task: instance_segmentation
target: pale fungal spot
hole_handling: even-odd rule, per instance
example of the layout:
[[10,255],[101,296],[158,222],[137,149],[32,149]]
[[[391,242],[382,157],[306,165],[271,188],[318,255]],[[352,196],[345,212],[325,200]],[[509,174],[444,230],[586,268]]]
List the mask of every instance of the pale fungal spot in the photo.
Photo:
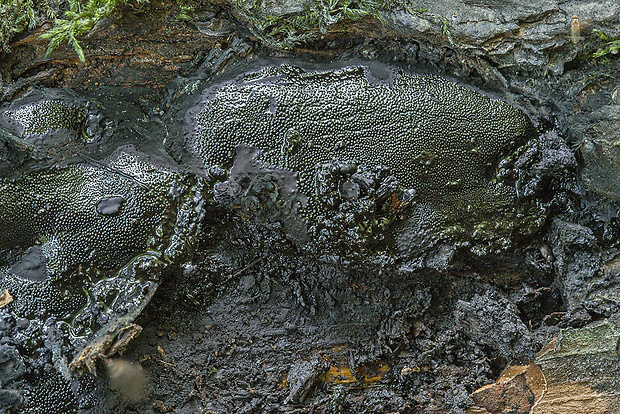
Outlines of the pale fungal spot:
[[96,209],[99,214],[106,216],[116,215],[120,210],[122,206],[125,201],[122,196],[108,196],[110,197],[105,197],[97,201],[96,205]]

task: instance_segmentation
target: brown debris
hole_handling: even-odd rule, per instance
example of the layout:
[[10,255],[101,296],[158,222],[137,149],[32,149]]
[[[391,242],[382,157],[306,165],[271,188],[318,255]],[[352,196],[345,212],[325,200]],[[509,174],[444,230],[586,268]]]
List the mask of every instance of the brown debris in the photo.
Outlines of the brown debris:
[[560,414],[569,413],[592,414],[614,414],[620,412],[620,390],[617,384],[618,372],[620,372],[620,356],[617,351],[620,338],[620,326],[608,320],[604,320],[579,329],[568,328],[562,330],[561,334],[541,350],[537,356],[536,362],[540,367],[547,381],[547,390],[539,403],[532,409],[531,414]]
[[119,329],[113,329],[99,333],[73,360],[69,366],[72,371],[88,371],[95,374],[97,361],[108,358],[114,355],[122,353],[132,339],[138,336],[142,330],[141,326],[131,323]]
[[569,413],[592,414],[612,414],[620,412],[620,391],[617,386],[617,376],[620,369],[620,356],[618,352],[618,343],[620,339],[620,326],[606,320],[578,329],[565,329],[539,352],[534,363],[525,366],[508,366],[495,383],[480,388],[471,395],[476,405],[467,411],[468,414],[564,414]]
[[10,293],[8,289],[4,289],[4,290],[0,295],[0,308],[3,308],[10,304],[14,299],[12,295]]
[[[140,10],[126,10],[119,19],[102,19],[94,29],[80,40],[86,59],[86,63],[80,62],[73,48],[65,44],[59,45],[50,56],[46,56],[48,41],[40,37],[51,25],[46,24],[15,40],[11,45],[12,52],[0,58],[0,68],[9,80],[38,76],[41,83],[49,87],[68,87],[80,89],[102,86],[142,86],[152,88],[162,88],[178,76],[183,76],[196,69],[199,63],[197,57],[208,54],[220,44],[224,50],[234,41],[234,36],[226,31],[218,31],[205,34],[177,18],[177,10],[171,7],[158,7],[154,1]],[[136,21],[140,21],[140,31],[136,30],[134,26]],[[231,53],[227,60],[232,60],[236,57]]]
[[543,396],[546,388],[546,382],[543,373],[537,365],[531,363],[527,365],[508,366],[503,372],[495,383],[483,387],[475,391],[472,396],[476,406],[468,410],[467,414],[484,413],[494,414],[497,413],[503,413],[528,414],[535,405]]
[[508,413],[531,414],[564,414],[569,413],[592,414],[610,414],[620,412],[620,392],[616,384],[620,363],[617,345],[620,338],[620,326],[605,320],[580,329],[564,329],[559,337],[555,338],[542,348],[536,359],[536,365],[532,363],[526,366],[509,366],[495,383],[481,388],[471,394],[476,406],[468,410],[467,414],[489,414]]

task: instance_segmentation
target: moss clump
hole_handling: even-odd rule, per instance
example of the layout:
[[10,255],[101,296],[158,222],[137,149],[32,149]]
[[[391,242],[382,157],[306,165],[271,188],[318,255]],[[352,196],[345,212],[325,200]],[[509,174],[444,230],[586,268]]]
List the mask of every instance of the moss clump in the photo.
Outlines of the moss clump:
[[47,0],[0,0],[0,46],[4,52],[10,53],[9,43],[14,36],[27,30],[32,30],[45,18],[52,18],[57,14],[50,6]]
[[98,21],[111,14],[122,6],[126,6],[130,3],[145,3],[149,0],[89,0],[85,2],[78,0],[69,0],[69,9],[64,12],[63,18],[54,20],[54,26],[40,37],[44,39],[49,39],[49,44],[46,52],[46,56],[50,55],[59,44],[66,42],[72,46],[81,61],[85,63],[85,58],[83,50],[78,41],[77,38],[89,32]]
[[366,17],[373,17],[383,22],[383,14],[390,6],[392,0],[308,0],[303,3],[303,9],[300,13],[276,15],[270,14],[263,0],[235,0],[234,4],[238,13],[250,23],[250,29],[253,34],[272,47],[287,49],[303,43],[317,39],[320,35],[327,33],[328,27],[343,21],[356,21]]
[[[53,19],[53,27],[40,37],[49,40],[46,56],[50,55],[61,43],[67,42],[75,51],[81,61],[85,61],[84,52],[78,41],[79,37],[89,32],[97,22],[128,5],[133,4],[147,3],[149,0],[69,0],[51,3],[47,0],[0,0],[0,45],[6,54],[10,52],[9,43],[15,35],[33,29],[46,20]],[[61,18],[54,18],[61,15]]]
[[592,58],[608,57],[609,54],[617,56],[620,51],[620,36],[613,37],[611,38],[603,33],[602,31],[594,29],[593,31],[605,42],[603,46],[598,49],[597,51],[592,54]]

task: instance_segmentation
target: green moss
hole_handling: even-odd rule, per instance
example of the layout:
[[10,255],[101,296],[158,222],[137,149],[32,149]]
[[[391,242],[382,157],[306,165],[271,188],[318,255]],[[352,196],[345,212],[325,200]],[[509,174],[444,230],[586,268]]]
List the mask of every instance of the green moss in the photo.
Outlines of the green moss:
[[85,59],[83,50],[79,43],[78,38],[91,30],[97,22],[128,5],[136,3],[145,3],[149,0],[69,0],[51,3],[47,0],[0,0],[0,45],[6,54],[10,52],[9,44],[15,35],[33,29],[46,20],[53,19],[53,27],[40,36],[44,39],[50,39],[46,54],[47,57],[61,44],[66,42],[74,49],[82,63]]
[[73,48],[82,62],[86,62],[83,50],[78,41],[77,38],[89,32],[98,21],[111,14],[118,9],[131,3],[145,3],[149,0],[89,0],[85,2],[78,0],[69,0],[69,10],[64,12],[63,18],[54,20],[54,26],[40,37],[44,39],[49,39],[49,44],[45,56],[49,56],[61,43],[66,42]]
[[617,55],[620,51],[620,36],[618,36],[611,38],[606,35],[600,30],[595,29],[593,30],[599,37],[599,38],[605,42],[598,50],[591,55],[592,58],[608,57],[608,55]]
[[240,15],[250,23],[250,29],[252,33],[270,46],[286,49],[316,39],[322,34],[327,33],[327,28],[339,22],[350,21],[356,21],[366,17],[373,17],[383,22],[382,14],[391,4],[390,0],[307,0],[303,5],[303,11],[293,15],[273,15],[268,13],[263,0],[235,0],[235,7]]
[[0,46],[4,52],[10,53],[9,43],[14,36],[25,31],[34,29],[40,22],[44,18],[54,18],[55,12],[50,6],[47,0],[0,0]]
[[451,33],[448,20],[444,17],[443,16],[439,16],[440,21],[441,23],[442,33],[448,40],[451,46],[454,47],[455,45]]
[[191,20],[193,15],[195,11],[195,7],[186,3],[186,0],[178,0],[176,1],[178,8],[179,6],[179,12],[177,16],[178,20]]

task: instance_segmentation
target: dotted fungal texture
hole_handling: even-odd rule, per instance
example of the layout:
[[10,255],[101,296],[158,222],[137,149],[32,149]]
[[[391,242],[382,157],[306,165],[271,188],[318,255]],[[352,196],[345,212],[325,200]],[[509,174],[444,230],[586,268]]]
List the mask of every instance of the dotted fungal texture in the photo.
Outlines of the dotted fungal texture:
[[[3,309],[21,320],[27,319],[28,331],[16,331],[12,334],[2,333],[18,346],[29,374],[20,379],[28,384],[25,402],[16,412],[48,413],[95,412],[90,408],[86,411],[80,408],[84,403],[81,391],[75,389],[74,384],[84,385],[88,378],[67,377],[68,368],[62,369],[56,365],[65,366],[97,331],[116,316],[126,317],[148,300],[148,286],[154,285],[164,266],[181,260],[198,228],[200,196],[201,187],[188,177],[151,164],[128,152],[120,152],[105,164],[93,162],[29,173],[16,178],[0,178],[0,285],[0,290],[8,289],[14,300]],[[114,200],[112,209],[102,209],[101,204]],[[55,361],[53,369],[48,361]],[[96,393],[93,404],[99,400]]]
[[242,80],[229,83],[211,91],[211,96],[194,117],[194,133],[189,142],[190,149],[199,156],[207,167],[215,166],[230,167],[238,144],[246,144],[262,150],[262,161],[297,172],[299,189],[310,196],[314,193],[314,177],[318,165],[326,162],[356,160],[366,165],[388,166],[403,187],[414,189],[418,196],[426,200],[454,200],[487,187],[499,157],[526,140],[532,130],[531,122],[523,113],[507,104],[460,86],[439,76],[399,73],[389,82],[376,81],[366,68],[360,66],[333,71],[306,72],[299,68],[284,65],[245,75]]
[[37,282],[25,280],[7,270],[0,270],[0,286],[4,289],[8,289],[16,299],[11,304],[11,310],[17,315],[26,319],[54,317],[68,321],[86,305],[87,300],[82,291],[74,285],[75,289],[69,290],[60,289],[48,280]]
[[[12,249],[18,247],[40,246],[49,276],[55,279],[66,273],[80,268],[81,272],[113,270],[125,264],[129,259],[147,248],[147,242],[171,208],[171,201],[167,194],[176,175],[159,169],[138,159],[133,155],[123,152],[105,168],[99,165],[79,164],[60,169],[53,169],[0,181],[0,241],[0,248]],[[124,201],[115,215],[102,215],[96,210],[99,201],[110,197],[122,197]]]
[[72,105],[60,100],[45,100],[26,105],[16,110],[10,112],[8,115],[19,123],[20,123],[23,129],[23,135],[42,134],[56,130],[65,129],[80,134],[85,130],[86,114],[85,109]]
[[40,413],[59,414],[79,413],[77,400],[71,389],[71,384],[65,380],[56,372],[52,372],[44,375],[40,379],[41,383],[41,387],[35,391],[26,393],[26,405],[23,409],[23,414],[36,414]]

